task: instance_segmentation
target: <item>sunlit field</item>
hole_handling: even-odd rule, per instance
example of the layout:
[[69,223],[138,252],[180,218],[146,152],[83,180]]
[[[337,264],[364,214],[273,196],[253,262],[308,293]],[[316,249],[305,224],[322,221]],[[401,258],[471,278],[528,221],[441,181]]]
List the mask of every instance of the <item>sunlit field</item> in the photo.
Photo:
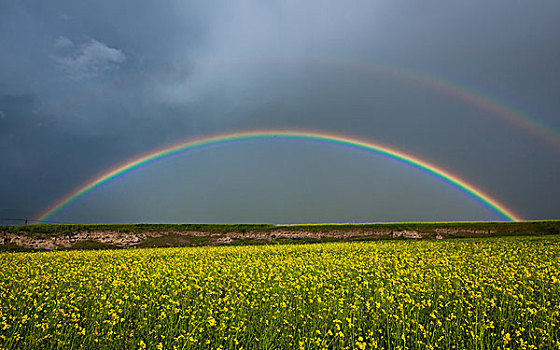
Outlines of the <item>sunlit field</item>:
[[41,253],[0,253],[0,347],[8,349],[108,349],[254,349],[431,349],[556,349],[560,347],[560,239],[556,236],[434,241],[391,241],[265,246],[111,250],[105,251],[64,251]]

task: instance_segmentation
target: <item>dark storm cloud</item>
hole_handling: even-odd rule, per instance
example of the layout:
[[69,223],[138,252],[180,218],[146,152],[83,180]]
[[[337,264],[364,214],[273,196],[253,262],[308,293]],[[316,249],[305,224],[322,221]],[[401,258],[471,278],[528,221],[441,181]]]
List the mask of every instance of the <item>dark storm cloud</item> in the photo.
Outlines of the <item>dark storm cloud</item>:
[[[560,129],[560,100],[556,97],[560,87],[560,25],[556,19],[560,5],[554,1],[519,2],[359,1],[262,2],[170,1],[98,1],[85,3],[73,1],[6,1],[0,4],[0,56],[0,163],[0,213],[30,216],[98,172],[137,154],[194,136],[251,128],[303,128],[345,133],[390,144],[435,162],[475,183],[529,218],[557,218],[560,196],[558,151],[521,129],[471,105],[411,81],[327,59],[331,57],[369,62],[380,62],[461,82],[480,92],[515,105],[552,128]],[[302,216],[269,214],[258,206],[249,208],[253,216],[237,216],[246,220],[305,220],[305,204],[300,204]],[[235,221],[235,215],[226,213],[228,199],[217,194],[209,197],[205,208],[220,222],[219,215]],[[335,212],[325,204],[317,206],[314,217],[324,219]],[[149,202],[136,197],[128,202],[129,208],[150,209]],[[293,178],[284,191],[305,192],[306,186]],[[390,194],[402,187],[402,182],[382,184]],[[402,219],[417,218],[411,206],[402,213]],[[68,220],[89,220],[85,209]],[[366,199],[356,200],[356,207],[374,205]],[[181,221],[180,214],[170,217],[160,213],[168,221]],[[231,161],[244,163],[243,151]],[[421,196],[422,189],[413,187],[409,193]],[[369,187],[364,182],[348,191]],[[200,214],[201,220],[211,220],[211,216]],[[314,174],[320,165],[306,169]],[[201,167],[212,160],[198,160]],[[327,178],[318,182],[330,187]],[[245,193],[255,192],[246,184]],[[326,203],[317,193],[318,203]]]

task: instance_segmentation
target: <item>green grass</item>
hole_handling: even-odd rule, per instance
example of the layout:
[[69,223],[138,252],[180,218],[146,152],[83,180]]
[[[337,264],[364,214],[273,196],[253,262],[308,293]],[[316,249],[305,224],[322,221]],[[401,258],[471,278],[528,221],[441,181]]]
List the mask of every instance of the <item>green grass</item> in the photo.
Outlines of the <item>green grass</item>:
[[92,240],[85,240],[76,243],[69,248],[67,249],[74,250],[93,250],[114,249],[118,249],[119,247],[114,245],[108,244],[103,243]]
[[215,233],[254,231],[266,231],[274,228],[274,225],[264,225],[256,224],[252,225],[236,224],[39,224],[35,225],[0,225],[0,232],[5,232],[23,234],[32,236],[37,235],[48,236],[64,234],[70,234],[75,232],[98,231],[113,231],[126,233],[141,232],[185,231],[201,231]]
[[0,245],[0,252],[28,252],[35,251],[32,249],[23,247],[13,244],[2,244],[4,245]]
[[212,233],[241,232],[267,232],[281,228],[293,230],[305,230],[311,232],[319,232],[331,230],[373,229],[394,231],[413,230],[424,232],[433,232],[437,228],[444,228],[464,230],[464,235],[470,234],[465,230],[493,231],[500,235],[509,234],[513,235],[530,234],[560,234],[560,221],[556,220],[548,221],[500,222],[467,222],[419,223],[383,223],[361,224],[329,224],[307,225],[282,225],[260,224],[75,224],[71,225],[63,224],[15,225],[0,225],[0,232],[4,232],[31,235],[47,236],[89,231],[143,232],[186,231],[200,231]]
[[170,234],[158,237],[150,237],[138,244],[138,248],[145,248],[168,247],[184,247],[204,245],[208,245],[209,237],[187,236],[174,234]]

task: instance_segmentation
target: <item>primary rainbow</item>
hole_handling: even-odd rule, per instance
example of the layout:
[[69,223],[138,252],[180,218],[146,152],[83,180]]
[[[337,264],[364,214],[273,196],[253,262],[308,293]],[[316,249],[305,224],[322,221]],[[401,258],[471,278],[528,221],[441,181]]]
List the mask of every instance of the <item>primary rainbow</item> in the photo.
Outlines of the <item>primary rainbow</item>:
[[321,142],[349,147],[365,151],[400,162],[422,171],[437,178],[454,187],[477,201],[502,219],[513,221],[521,220],[520,218],[496,200],[462,179],[436,166],[416,157],[391,148],[355,138],[321,132],[308,132],[288,130],[270,130],[260,131],[234,132],[191,140],[144,154],[103,173],[99,176],[79,187],[47,209],[37,217],[37,221],[43,222],[48,220],[73,202],[99,187],[128,173],[162,159],[204,147],[246,140],[272,139],[289,140],[303,140]]

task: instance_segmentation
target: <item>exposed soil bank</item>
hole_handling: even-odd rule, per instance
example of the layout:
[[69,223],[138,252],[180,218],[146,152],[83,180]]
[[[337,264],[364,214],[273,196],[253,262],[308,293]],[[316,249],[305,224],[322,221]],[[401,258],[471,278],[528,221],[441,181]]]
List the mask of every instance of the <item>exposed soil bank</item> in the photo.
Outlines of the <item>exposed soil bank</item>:
[[338,241],[393,239],[441,239],[495,236],[526,235],[560,234],[560,221],[532,221],[530,222],[481,222],[419,223],[362,224],[310,225],[217,225],[213,224],[203,225],[195,224],[173,225],[161,224],[87,225],[38,225],[0,226],[0,250],[23,250],[89,249],[144,247],[259,244],[290,243],[308,243]]

